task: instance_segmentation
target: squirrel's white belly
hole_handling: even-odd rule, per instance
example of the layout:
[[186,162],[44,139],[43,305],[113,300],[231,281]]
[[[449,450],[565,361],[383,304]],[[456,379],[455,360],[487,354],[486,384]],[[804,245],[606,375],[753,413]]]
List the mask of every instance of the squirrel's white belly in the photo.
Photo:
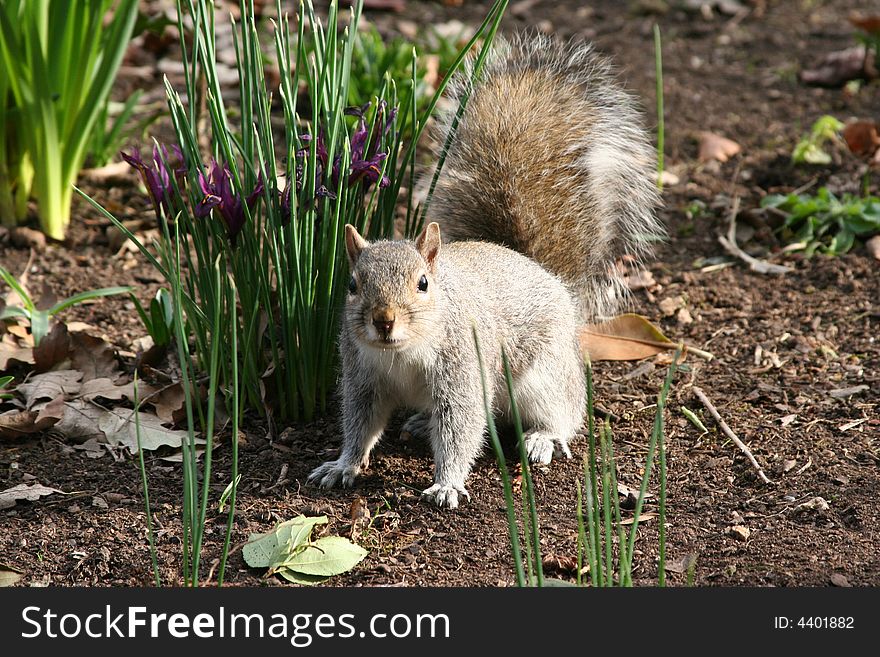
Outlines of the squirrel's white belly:
[[374,369],[382,386],[386,386],[386,392],[396,398],[399,406],[406,407],[416,410],[431,411],[433,406],[427,374],[428,369],[423,356],[418,349],[392,350],[383,350],[361,345],[360,349],[363,365]]

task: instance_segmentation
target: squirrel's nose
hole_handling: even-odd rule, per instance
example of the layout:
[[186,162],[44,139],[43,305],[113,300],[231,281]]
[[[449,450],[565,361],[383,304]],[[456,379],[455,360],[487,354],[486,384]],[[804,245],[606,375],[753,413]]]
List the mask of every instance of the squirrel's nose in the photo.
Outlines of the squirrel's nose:
[[386,338],[390,335],[393,329],[395,320],[393,312],[389,309],[381,309],[373,312],[373,324],[381,337]]

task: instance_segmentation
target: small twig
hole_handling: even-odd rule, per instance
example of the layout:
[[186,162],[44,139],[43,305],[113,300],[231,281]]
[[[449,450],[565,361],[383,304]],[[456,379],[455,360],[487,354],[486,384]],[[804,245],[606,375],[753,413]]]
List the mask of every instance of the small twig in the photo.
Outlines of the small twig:
[[795,270],[786,266],[773,264],[755,258],[747,254],[737,245],[736,238],[736,218],[738,213],[740,200],[736,195],[731,209],[727,236],[719,235],[718,239],[726,251],[730,254],[748,263],[751,270],[763,274],[784,274]]
[[288,483],[287,472],[288,474],[288,466],[285,462],[282,466],[279,474],[274,484],[264,489],[267,492],[284,485]]
[[701,389],[694,385],[692,389],[694,394],[704,405],[719,425],[724,433],[728,436],[747,457],[758,473],[759,477],[764,483],[773,484],[773,482],[765,475],[763,470],[748,447],[740,440],[720,416],[716,408]]

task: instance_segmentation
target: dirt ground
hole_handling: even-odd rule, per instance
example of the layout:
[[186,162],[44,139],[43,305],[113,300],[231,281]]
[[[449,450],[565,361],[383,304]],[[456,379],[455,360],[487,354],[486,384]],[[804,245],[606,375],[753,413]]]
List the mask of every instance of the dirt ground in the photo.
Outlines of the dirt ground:
[[[838,89],[808,88],[798,82],[797,72],[827,52],[854,45],[848,12],[877,10],[874,0],[767,0],[766,11],[737,16],[671,11],[662,15],[633,13],[624,2],[600,0],[588,3],[540,1],[505,17],[506,32],[534,27],[564,36],[585,36],[615,58],[625,82],[649,109],[654,107],[653,23],[658,20],[664,36],[667,166],[681,181],[665,190],[662,217],[671,235],[649,266],[655,284],[633,293],[633,309],[659,324],[667,335],[713,353],[711,362],[692,357],[673,385],[667,415],[669,475],[668,540],[671,585],[685,585],[682,563],[695,557],[697,586],[880,586],[880,417],[877,410],[880,387],[880,280],[877,263],[860,244],[841,258],[786,256],[756,207],[764,193],[827,185],[834,191],[858,191],[862,169],[847,155],[826,167],[792,167],[789,158],[794,143],[820,115],[879,119],[880,87],[876,82],[850,97]],[[241,483],[233,544],[298,514],[327,513],[330,533],[348,534],[352,502],[362,496],[374,520],[357,538],[371,553],[356,569],[329,582],[341,586],[511,586],[514,581],[500,478],[489,449],[477,463],[468,483],[472,501],[451,512],[421,503],[417,493],[432,482],[430,447],[390,431],[354,489],[325,492],[305,483],[307,472],[333,454],[341,441],[334,408],[326,420],[292,427],[271,439],[261,421],[247,421],[241,446]],[[50,432],[30,439],[0,443],[0,490],[33,481],[68,492],[0,511],[0,562],[25,573],[20,585],[150,585],[151,568],[137,459],[90,458]],[[132,284],[146,300],[160,283],[157,274],[132,254],[119,255],[106,221],[77,200],[70,238],[35,255],[29,278],[65,295],[110,284]],[[612,414],[619,480],[633,487],[639,483],[664,365],[602,362],[595,365],[597,402]],[[576,555],[575,494],[587,441],[582,435],[571,444],[576,457],[535,469],[543,553],[554,556]],[[180,469],[149,454],[147,464],[158,535],[159,565],[164,583],[180,582]],[[128,301],[108,299],[69,311],[63,318],[83,320],[105,331],[130,369],[132,341],[145,333]],[[725,256],[716,236],[725,233],[733,197],[740,197],[740,221],[752,235],[747,244],[796,269],[785,277],[758,274]],[[366,12],[386,32],[393,33],[401,19],[427,23],[457,19],[473,25],[483,17],[489,3],[466,0],[461,8],[411,0],[402,14]],[[693,396],[692,384],[703,388],[731,428],[748,444],[773,484],[762,483],[753,467]],[[707,129],[741,143],[743,153],[723,164],[698,162],[696,133]],[[656,583],[657,519],[639,526],[636,584]],[[132,182],[92,191],[113,211],[129,217],[148,214]],[[239,548],[232,554],[227,580],[232,585],[285,585],[245,566]],[[215,512],[207,528],[203,578],[218,556],[226,517]],[[15,273],[23,270],[30,251],[0,238],[0,262]],[[215,451],[213,491],[218,495],[229,481],[229,449]],[[153,68],[150,93],[160,93],[161,59],[138,63]],[[682,405],[699,414],[709,431],[704,435],[681,415]],[[842,399],[830,391],[867,385]],[[696,200],[705,204],[705,211],[687,213]],[[874,172],[872,192],[878,194],[878,174]],[[655,497],[645,511],[656,513]]]

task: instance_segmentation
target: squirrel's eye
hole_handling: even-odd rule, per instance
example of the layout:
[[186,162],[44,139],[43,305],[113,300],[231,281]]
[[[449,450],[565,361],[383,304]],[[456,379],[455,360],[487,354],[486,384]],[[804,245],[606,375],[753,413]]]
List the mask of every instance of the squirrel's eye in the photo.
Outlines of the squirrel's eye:
[[426,292],[428,288],[428,281],[425,275],[422,275],[418,283],[418,290],[421,292]]
[[357,283],[354,276],[352,276],[350,280],[348,285],[348,289],[350,294],[355,294],[357,291]]

